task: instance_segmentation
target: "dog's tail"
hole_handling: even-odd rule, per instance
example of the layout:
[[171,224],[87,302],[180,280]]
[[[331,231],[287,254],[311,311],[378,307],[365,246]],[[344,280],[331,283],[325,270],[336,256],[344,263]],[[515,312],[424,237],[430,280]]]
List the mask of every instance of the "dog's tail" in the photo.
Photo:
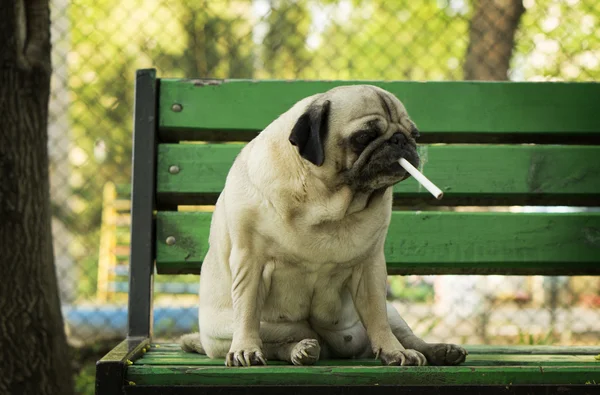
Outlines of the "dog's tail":
[[183,351],[193,353],[206,354],[202,346],[199,331],[194,333],[188,334],[181,336],[179,343]]

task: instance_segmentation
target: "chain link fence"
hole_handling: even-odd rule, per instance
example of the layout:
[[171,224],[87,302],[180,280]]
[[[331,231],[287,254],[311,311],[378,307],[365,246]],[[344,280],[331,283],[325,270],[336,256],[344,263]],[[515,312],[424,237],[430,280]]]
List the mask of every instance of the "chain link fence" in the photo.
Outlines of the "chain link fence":
[[[188,1],[180,0],[51,0],[54,71],[50,107],[50,143],[54,246],[67,332],[71,341],[88,344],[103,338],[124,337],[126,324],[126,277],[117,269],[128,262],[128,191],[131,173],[131,144],[134,74],[136,68],[157,67],[160,76],[274,79],[500,80],[527,81],[597,81],[600,77],[600,2],[593,0],[305,0]],[[600,280],[593,277],[487,276],[408,276],[390,278],[389,295],[417,333],[432,340],[441,339],[463,343],[526,344],[597,344],[600,332]],[[163,278],[159,275],[155,308],[155,332],[167,338],[196,328],[197,277]]]

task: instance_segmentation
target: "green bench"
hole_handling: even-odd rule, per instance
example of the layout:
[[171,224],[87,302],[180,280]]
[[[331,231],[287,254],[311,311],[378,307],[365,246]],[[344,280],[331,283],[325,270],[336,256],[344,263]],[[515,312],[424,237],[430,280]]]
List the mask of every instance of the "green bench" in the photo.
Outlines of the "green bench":
[[[299,99],[352,81],[158,80],[154,69],[138,70],[135,97],[128,338],[97,363],[96,394],[118,394],[283,393],[283,386],[294,386],[291,393],[362,393],[368,392],[436,393],[458,390],[486,393],[600,393],[600,362],[595,359],[600,347],[502,347],[465,345],[470,353],[465,364],[454,367],[387,367],[374,360],[343,360],[321,361],[314,367],[295,367],[271,360],[268,366],[227,369],[222,361],[183,352],[174,344],[154,344],[152,337],[152,294],[154,267],[158,274],[199,273],[207,245],[211,213],[180,210],[178,206],[215,204],[233,160],[243,145]],[[421,131],[422,171],[446,193],[438,202],[412,178],[395,187],[395,208],[385,248],[389,274],[600,275],[600,212],[553,213],[493,212],[455,212],[441,206],[545,205],[552,206],[600,206],[600,84],[590,83],[372,82],[400,97]],[[402,231],[403,227],[412,229],[410,238]]]

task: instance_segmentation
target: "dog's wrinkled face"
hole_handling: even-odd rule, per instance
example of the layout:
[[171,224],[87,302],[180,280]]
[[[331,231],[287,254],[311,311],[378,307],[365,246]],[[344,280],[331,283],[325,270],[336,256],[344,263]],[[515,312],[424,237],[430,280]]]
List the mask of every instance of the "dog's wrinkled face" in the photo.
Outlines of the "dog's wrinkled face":
[[365,85],[354,85],[335,88],[318,97],[298,120],[289,138],[290,142],[298,147],[301,156],[313,164],[312,172],[321,179],[328,178],[329,182],[346,184],[358,191],[369,191],[391,186],[407,178],[409,174],[399,165],[398,160],[403,157],[416,167],[420,164],[415,141],[419,134],[415,125],[410,119],[402,103],[392,94],[375,86]]

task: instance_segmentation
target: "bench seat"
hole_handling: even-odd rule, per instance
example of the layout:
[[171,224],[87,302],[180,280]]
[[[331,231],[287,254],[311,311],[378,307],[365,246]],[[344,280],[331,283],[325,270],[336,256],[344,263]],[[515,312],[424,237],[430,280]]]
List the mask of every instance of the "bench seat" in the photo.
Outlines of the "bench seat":
[[146,352],[127,369],[125,381],[131,385],[230,385],[234,380],[236,385],[418,385],[434,383],[450,385],[474,385],[573,384],[589,384],[600,383],[600,361],[595,358],[600,352],[600,347],[592,348],[545,346],[517,346],[509,347],[475,346],[466,347],[470,354],[465,364],[453,367],[424,366],[420,367],[384,367],[379,360],[372,359],[354,360],[323,360],[311,367],[297,367],[278,361],[270,361],[268,366],[244,368],[226,368],[223,360],[212,360],[203,355],[184,353],[177,344],[152,343]]

